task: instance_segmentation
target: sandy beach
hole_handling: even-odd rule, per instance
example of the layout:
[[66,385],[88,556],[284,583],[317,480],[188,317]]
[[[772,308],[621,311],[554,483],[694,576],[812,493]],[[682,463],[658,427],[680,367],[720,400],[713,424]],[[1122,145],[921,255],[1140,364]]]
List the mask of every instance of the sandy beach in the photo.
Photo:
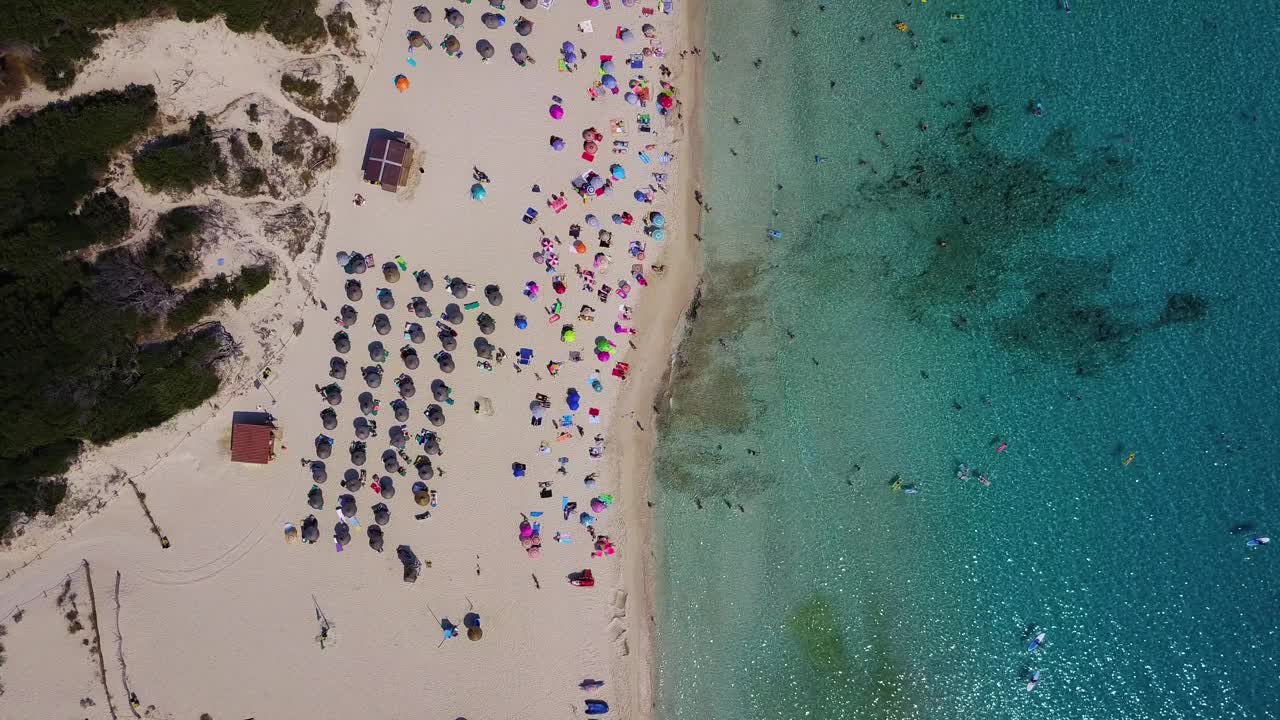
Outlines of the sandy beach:
[[[232,197],[201,190],[199,200],[221,202],[241,230],[206,248],[206,272],[266,257],[277,274],[268,291],[218,315],[244,345],[215,400],[152,431],[89,452],[70,475],[71,494],[55,517],[31,519],[0,557],[3,717],[128,717],[130,692],[140,700],[135,716],[165,718],[333,717],[356,713],[387,717],[506,718],[581,715],[587,697],[608,701],[611,716],[644,718],[650,711],[653,571],[648,496],[655,417],[678,323],[696,284],[697,55],[681,56],[701,35],[701,4],[677,0],[670,16],[655,2],[594,8],[561,0],[530,9],[507,0],[503,27],[485,28],[486,3],[458,5],[466,20],[456,29],[445,21],[446,4],[431,3],[432,22],[416,21],[413,1],[356,6],[360,54],[319,50],[357,79],[362,92],[350,116],[338,124],[308,117],[340,150],[336,165],[284,197]],[[280,71],[304,56],[261,37],[232,36],[219,21],[194,25],[166,19],[117,29],[71,92],[157,81],[162,113],[175,125],[201,110],[228,126],[241,122],[247,95],[307,117],[279,90]],[[361,392],[379,399],[378,434],[368,439],[368,480],[390,475],[398,492],[384,500],[365,484],[356,491],[352,540],[339,551],[331,537]],[[423,452],[413,438],[422,428],[438,432],[430,508],[414,504],[412,466],[405,476],[382,471],[398,377],[411,376],[408,458]],[[372,131],[400,132],[415,152],[408,185],[393,194],[365,183],[360,175]],[[270,412],[278,429],[275,460],[266,467],[228,462],[233,412]],[[590,100],[602,55],[613,56],[620,85],[642,75],[656,95],[661,79],[673,84],[677,105],[663,118],[653,97],[641,109],[610,93]],[[441,348],[436,325],[450,303],[474,303],[457,325],[456,370],[442,374],[432,356]],[[294,204],[305,206],[315,226],[301,252],[289,252],[269,219]],[[146,195],[122,165],[108,180],[144,211],[139,236],[154,213],[193,200]],[[307,507],[316,437],[332,437],[322,511]],[[607,178],[614,162],[626,169],[611,193],[582,201],[570,183],[589,169]],[[617,551],[594,558],[592,538],[577,516],[603,495],[610,498],[591,524]],[[341,384],[336,429],[324,431],[316,385]],[[285,543],[285,527],[315,513],[321,536],[314,545]],[[423,418],[437,378],[453,389],[439,428]],[[388,506],[384,553],[375,552],[364,537],[378,501]],[[334,352],[335,317],[347,303],[357,312],[346,354]],[[360,378],[374,340],[389,350],[378,389]],[[442,620],[462,626],[468,612],[480,615],[484,638],[445,637]],[[522,514],[540,525],[541,557],[528,554],[519,537]],[[405,544],[423,564],[417,582],[405,583],[395,548]],[[370,271],[352,276],[334,259],[339,251],[372,255]],[[604,135],[593,162],[581,157],[582,132],[591,127]],[[506,360],[481,366],[472,343],[483,336]],[[643,218],[655,210],[665,216],[663,243],[643,233]],[[573,265],[592,271],[596,252],[609,256],[588,291]],[[566,40],[582,54],[573,73],[556,65]],[[550,400],[542,425],[531,425],[530,404],[539,393]],[[420,322],[428,337],[420,345],[400,338],[405,323]],[[662,50],[631,69],[622,60],[643,47]],[[380,267],[398,257],[406,264],[396,281],[385,280]],[[472,200],[473,168],[488,176],[483,200]],[[345,379],[329,378],[330,359],[340,354],[349,365]],[[613,240],[602,248],[585,214],[594,214]],[[534,62],[519,67],[507,49],[522,42]],[[130,480],[171,547],[161,548]],[[466,298],[450,297],[446,277],[471,284]],[[572,587],[566,578],[588,568],[596,586]],[[423,296],[433,315],[418,319],[405,305]],[[421,367],[408,371],[400,355],[405,345],[416,349]],[[33,88],[21,103],[40,106],[55,96]],[[606,362],[592,352],[599,336],[615,344]],[[419,31],[433,47],[408,49],[407,32]],[[587,252],[575,254],[569,231],[579,224]],[[497,52],[483,63],[474,46],[485,37]],[[435,288],[422,292],[411,273],[429,271]],[[364,298],[349,301],[344,282],[359,279]],[[379,313],[388,315],[392,332],[380,336],[372,324]],[[461,57],[443,52],[448,33],[458,37]],[[495,320],[492,335],[476,327],[482,311]],[[563,191],[568,207],[556,213],[547,199]],[[606,682],[590,694],[577,688],[588,677]],[[632,196],[660,183],[650,205]],[[528,37],[515,33],[521,16],[534,23]],[[379,288],[395,297],[391,309],[379,308]],[[533,349],[530,364],[516,368],[520,348]],[[548,248],[560,259],[555,274],[545,269]],[[570,413],[581,431],[553,426]],[[501,288],[500,306],[484,297],[490,285]],[[571,388],[581,394],[581,409],[567,409]],[[614,225],[609,217],[625,211],[635,223]],[[557,297],[563,304],[559,320],[547,320]],[[645,244],[643,259],[630,256],[632,242]],[[652,132],[640,132],[640,114],[650,115]],[[540,289],[532,300],[521,293],[532,280]],[[606,151],[615,139],[629,144],[619,154]],[[624,380],[612,372],[619,362],[630,364]],[[553,290],[554,275],[563,275],[564,295]],[[564,518],[562,497],[579,506]]]

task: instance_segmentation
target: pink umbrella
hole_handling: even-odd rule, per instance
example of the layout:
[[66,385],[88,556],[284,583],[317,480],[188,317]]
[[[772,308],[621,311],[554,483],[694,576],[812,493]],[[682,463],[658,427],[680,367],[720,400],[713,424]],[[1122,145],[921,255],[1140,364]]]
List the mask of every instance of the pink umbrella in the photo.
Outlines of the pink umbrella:
[[533,535],[533,529],[531,524],[526,521],[522,521],[520,525],[520,536],[522,539],[527,538],[531,538]]
[[671,95],[664,93],[658,96],[658,105],[664,109],[668,109],[672,107],[673,99]]
[[594,498],[590,501],[590,505],[593,512],[600,513],[604,511],[607,507],[603,501],[599,498]]
[[550,115],[553,119],[559,120],[563,118],[564,115],[564,111],[561,105],[557,104],[553,104],[549,109]]

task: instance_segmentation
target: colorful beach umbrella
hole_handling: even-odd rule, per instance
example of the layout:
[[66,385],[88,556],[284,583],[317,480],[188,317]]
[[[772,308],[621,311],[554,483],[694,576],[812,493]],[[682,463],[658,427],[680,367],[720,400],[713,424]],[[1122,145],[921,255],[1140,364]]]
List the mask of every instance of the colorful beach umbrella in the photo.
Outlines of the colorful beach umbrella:
[[624,98],[627,103],[638,106],[640,103],[639,98],[635,92],[629,91],[625,93]]
[[660,242],[665,239],[665,233],[663,229],[659,227],[653,229],[650,235],[654,240]]
[[661,212],[654,211],[650,215],[649,221],[653,226],[661,228],[665,225],[665,218]]
[[561,138],[554,136],[552,136],[550,140],[550,144],[553,149],[557,151],[562,151],[565,147],[565,141]]
[[657,101],[659,106],[664,109],[670,109],[674,103],[673,96],[668,93],[662,93],[658,95]]
[[405,75],[401,74],[396,76],[395,81],[395,87],[402,93],[407,91],[410,86],[410,81]]
[[573,53],[576,49],[574,44],[570,41],[563,41],[561,51],[566,54]]
[[486,188],[480,183],[476,183],[471,186],[470,191],[471,198],[478,201],[484,199],[487,194]]
[[601,225],[599,220],[594,214],[589,214],[585,216],[585,221],[587,225],[593,228],[599,229]]
[[602,73],[609,74],[613,73],[615,69],[615,63],[611,60],[602,61],[600,68]]
[[613,164],[610,168],[610,173],[615,180],[620,180],[625,179],[626,175],[625,169],[620,164]]
[[562,119],[564,116],[564,108],[559,104],[552,104],[549,109],[549,113],[552,118],[558,120]]
[[623,29],[620,34],[619,37],[622,41],[627,43],[631,42],[635,39],[634,34],[630,29]]
[[601,77],[601,84],[605,87],[611,90],[615,89],[619,86],[616,79],[613,75],[607,74]]

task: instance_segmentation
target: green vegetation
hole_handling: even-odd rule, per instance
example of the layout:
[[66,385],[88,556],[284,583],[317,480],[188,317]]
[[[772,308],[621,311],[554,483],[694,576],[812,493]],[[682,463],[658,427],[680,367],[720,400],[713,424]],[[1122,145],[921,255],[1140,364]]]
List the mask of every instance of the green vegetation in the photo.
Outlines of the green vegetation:
[[256,151],[260,150],[263,146],[263,141],[260,135],[255,132],[249,132],[247,135],[247,142],[250,148]]
[[213,140],[212,132],[205,114],[201,113],[191,120],[187,132],[159,138],[141,151],[133,160],[134,173],[149,191],[166,191],[189,192],[223,175],[226,168],[220,149]]
[[255,166],[246,166],[241,169],[240,182],[240,190],[243,194],[250,195],[256,194],[267,181],[267,177],[265,172],[262,168]]
[[322,87],[320,83],[311,79],[302,79],[286,73],[281,77],[281,89],[299,106],[326,122],[338,122],[349,116],[360,91],[353,76],[346,75],[335,90],[326,98],[321,95]]
[[171,330],[179,331],[190,327],[210,313],[225,301],[229,300],[237,307],[248,297],[266,287],[271,278],[271,271],[267,265],[243,267],[239,274],[233,277],[221,274],[203,281],[189,292],[168,315],[168,325]]
[[100,39],[98,31],[110,28],[116,23],[170,12],[185,21],[204,21],[223,14],[228,28],[237,33],[250,33],[263,30],[282,42],[291,45],[309,45],[322,41],[326,34],[325,22],[316,13],[317,0],[95,0],[89,3],[82,0],[21,0],[0,4],[0,41],[17,41],[29,43],[39,50],[37,66],[33,69],[51,90],[66,89],[73,84],[78,66],[92,54]]
[[357,46],[356,30],[357,26],[353,14],[349,11],[344,11],[341,5],[337,5],[324,19],[326,27],[335,46],[346,53],[353,53]]
[[[65,473],[84,442],[104,443],[146,428],[202,402],[216,390],[219,380],[210,366],[222,350],[222,335],[208,331],[141,346],[138,339],[157,319],[159,300],[171,300],[173,292],[156,278],[173,282],[194,270],[193,241],[199,227],[198,213],[187,207],[163,215],[147,248],[130,261],[137,273],[118,272],[120,257],[133,258],[126,248],[110,249],[91,264],[74,253],[92,246],[109,248],[123,240],[131,221],[128,201],[97,185],[111,158],[154,123],[157,112],[154,89],[141,85],[70,98],[0,126],[0,338],[0,403],[9,419],[0,425],[0,533],[6,529],[12,512],[51,512],[66,493],[62,483],[40,479]],[[241,294],[261,285],[262,278],[238,278]]]
[[318,95],[322,88],[321,84],[316,80],[307,78],[300,78],[290,74],[284,73],[281,79],[281,87],[284,92],[306,98],[312,98]]
[[198,233],[204,225],[204,219],[197,207],[183,206],[172,209],[159,217],[153,236],[142,251],[146,266],[168,285],[179,284],[189,279],[198,269],[199,259],[195,242]]

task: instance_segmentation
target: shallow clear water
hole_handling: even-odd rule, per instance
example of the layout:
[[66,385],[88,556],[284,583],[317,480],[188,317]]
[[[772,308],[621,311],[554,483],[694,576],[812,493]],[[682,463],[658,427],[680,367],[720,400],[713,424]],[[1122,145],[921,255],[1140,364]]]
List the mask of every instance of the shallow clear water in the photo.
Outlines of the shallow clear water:
[[[659,459],[659,710],[667,718],[1268,718],[1280,716],[1277,548],[1246,549],[1253,533],[1280,534],[1276,428],[1280,415],[1280,331],[1276,200],[1280,23],[1272,6],[1256,0],[1173,4],[1076,2],[1069,16],[1051,1],[827,2],[710,1],[706,54],[707,292],[675,386],[676,408],[663,422]],[[1027,653],[1029,635],[1046,632],[1046,648]],[[1024,688],[1033,670],[1043,672],[1034,694]],[[785,231],[782,242],[764,240],[767,226]],[[959,464],[971,465],[973,480],[957,480]]]

